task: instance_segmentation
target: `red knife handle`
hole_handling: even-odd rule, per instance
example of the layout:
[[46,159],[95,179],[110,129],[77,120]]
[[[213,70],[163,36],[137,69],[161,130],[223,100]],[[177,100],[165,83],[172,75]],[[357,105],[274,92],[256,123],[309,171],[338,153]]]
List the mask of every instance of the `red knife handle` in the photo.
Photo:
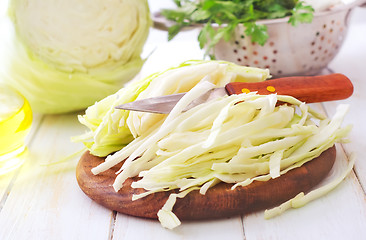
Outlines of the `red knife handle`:
[[226,85],[226,89],[229,95],[234,94],[239,94],[245,92],[257,92],[258,94],[265,95],[275,93],[279,95],[289,95],[294,97],[301,101],[308,103],[321,102],[345,99],[351,96],[353,92],[353,86],[351,81],[347,77],[342,74],[329,74],[331,75],[309,76],[300,76],[280,78],[261,82],[250,83],[238,82],[233,82]]

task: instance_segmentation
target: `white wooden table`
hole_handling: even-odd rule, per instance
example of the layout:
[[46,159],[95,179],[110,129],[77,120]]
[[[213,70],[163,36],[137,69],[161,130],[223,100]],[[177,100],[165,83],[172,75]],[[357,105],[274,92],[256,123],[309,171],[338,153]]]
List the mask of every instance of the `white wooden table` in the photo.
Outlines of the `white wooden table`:
[[[262,212],[218,220],[185,222],[173,231],[162,228],[159,222],[128,216],[114,212],[100,206],[88,198],[78,187],[75,176],[75,169],[77,159],[58,164],[51,164],[83,148],[83,146],[71,142],[70,137],[83,133],[86,129],[77,121],[77,114],[51,115],[35,115],[32,131],[28,140],[29,150],[25,164],[14,172],[0,177],[0,239],[106,239],[240,239],[252,240],[257,239],[366,239],[366,127],[366,9],[356,9],[351,16],[349,33],[339,54],[329,66],[332,71],[344,73],[351,79],[355,87],[354,96],[342,102],[351,104],[351,109],[345,121],[354,125],[350,137],[351,143],[338,145],[337,160],[345,166],[352,151],[357,155],[356,163],[353,172],[331,193],[299,209],[289,210],[282,215],[270,220],[265,220]],[[193,36],[196,32],[184,33],[171,43],[166,44],[166,33],[153,29],[145,49],[147,54],[152,49],[156,49],[143,70],[142,75],[178,62],[185,59],[199,57],[200,52]],[[339,101],[318,105],[332,116]]]

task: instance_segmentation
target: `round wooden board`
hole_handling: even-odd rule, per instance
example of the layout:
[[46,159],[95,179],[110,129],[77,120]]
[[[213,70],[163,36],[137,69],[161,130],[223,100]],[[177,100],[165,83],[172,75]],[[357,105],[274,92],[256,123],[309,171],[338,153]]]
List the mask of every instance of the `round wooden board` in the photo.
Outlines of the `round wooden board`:
[[[301,167],[294,169],[279,177],[265,182],[255,181],[248,186],[231,189],[232,184],[221,183],[208,190],[206,194],[202,195],[197,191],[193,191],[183,198],[178,199],[174,207],[173,212],[182,220],[218,218],[227,217],[262,210],[276,206],[292,198],[301,192],[307,192],[325,178],[331,169],[334,163],[336,155],[336,150],[334,146],[324,152],[317,158],[305,164]],[[79,162],[76,171],[76,175],[78,183],[83,192],[93,200],[109,209],[130,215],[148,218],[157,218],[157,212],[162,208],[171,192],[161,192],[153,194],[138,200],[132,201],[131,196],[145,191],[142,189],[132,189],[130,184],[138,178],[128,179],[121,190],[115,192],[112,186],[116,176],[115,172],[120,168],[121,164],[98,175],[93,175],[90,170],[105,160],[99,157],[93,156],[89,152],[85,152]]]

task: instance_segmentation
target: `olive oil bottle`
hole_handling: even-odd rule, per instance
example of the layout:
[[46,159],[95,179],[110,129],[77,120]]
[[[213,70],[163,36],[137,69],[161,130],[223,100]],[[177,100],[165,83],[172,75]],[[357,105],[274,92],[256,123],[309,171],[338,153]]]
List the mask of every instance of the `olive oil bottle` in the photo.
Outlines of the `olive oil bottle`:
[[25,161],[24,153],[26,150],[25,139],[31,127],[32,121],[32,113],[31,108],[27,100],[21,95],[13,89],[5,85],[0,82],[0,176],[18,167]]

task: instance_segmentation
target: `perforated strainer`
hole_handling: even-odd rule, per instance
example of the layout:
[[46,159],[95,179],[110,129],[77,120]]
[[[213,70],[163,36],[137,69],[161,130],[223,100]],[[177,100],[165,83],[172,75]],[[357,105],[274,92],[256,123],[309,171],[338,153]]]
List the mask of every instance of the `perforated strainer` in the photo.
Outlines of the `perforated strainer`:
[[299,75],[313,75],[318,73],[327,66],[330,61],[336,56],[344,40],[347,30],[348,15],[354,7],[364,4],[366,0],[359,0],[351,4],[346,5],[326,11],[315,13],[312,23],[308,24],[304,24],[294,27],[287,23],[288,17],[279,19],[263,20],[257,21],[257,23],[266,25],[268,29],[269,38],[264,46],[252,42],[250,37],[245,36],[243,26],[239,25],[235,31],[234,37],[228,42],[222,40],[213,48],[212,53],[217,59],[233,62],[240,65],[257,67],[270,69],[271,74],[276,77]]
[[258,21],[259,24],[265,24],[268,28],[269,39],[264,46],[251,42],[250,38],[244,35],[244,27],[241,25],[236,29],[234,37],[230,42],[220,41],[213,50],[214,54],[217,59],[227,60],[241,65],[254,66],[262,68],[269,68],[272,75],[276,76],[303,75],[313,75],[320,72],[337,54],[343,42],[347,29],[347,23],[348,15],[354,4],[329,11],[314,14],[314,18],[311,24],[304,24],[294,27],[287,23],[288,18]]

